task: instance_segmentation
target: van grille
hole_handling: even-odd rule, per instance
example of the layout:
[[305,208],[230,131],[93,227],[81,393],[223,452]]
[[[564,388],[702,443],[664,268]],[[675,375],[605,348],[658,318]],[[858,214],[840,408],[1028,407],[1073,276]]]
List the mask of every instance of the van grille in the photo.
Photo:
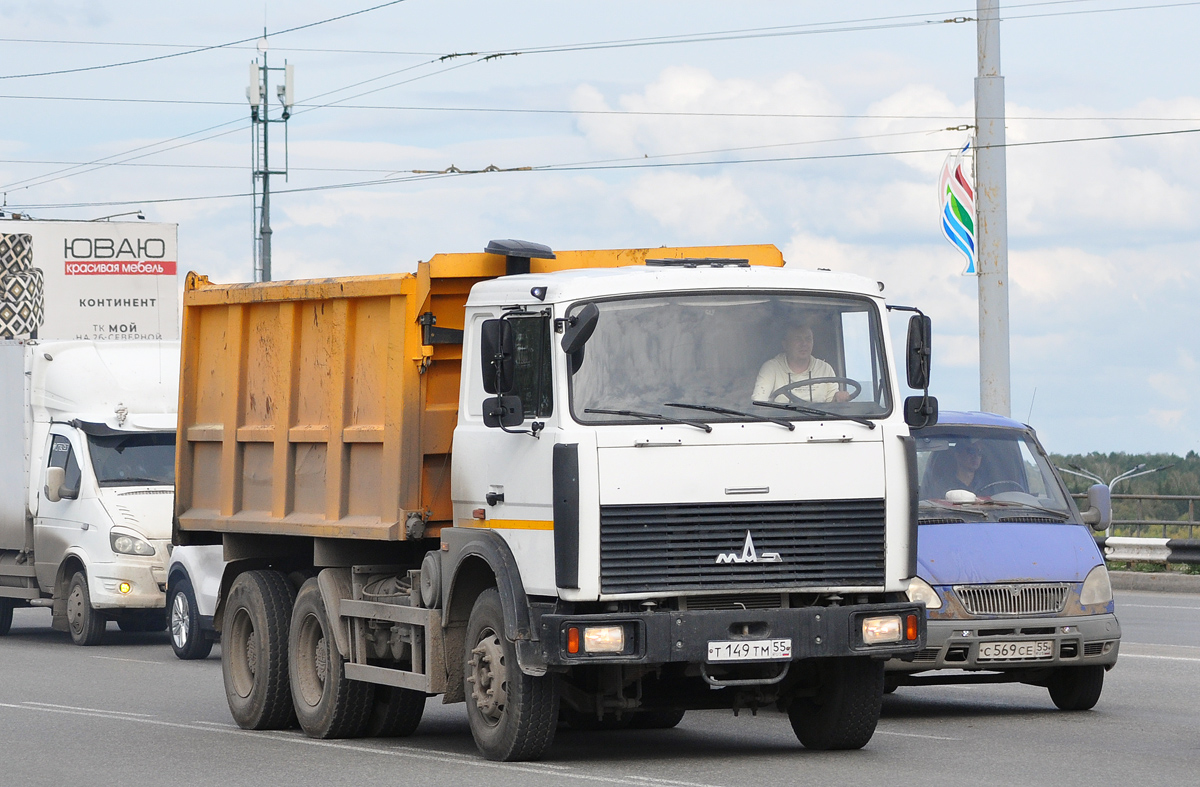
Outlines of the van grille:
[[1056,614],[1063,610],[1071,585],[1065,583],[1035,584],[958,585],[954,590],[967,612],[973,615],[1015,615]]
[[[883,500],[856,500],[600,506],[601,592],[605,593],[831,586],[883,586],[885,578],[885,505]],[[757,562],[742,562],[748,532],[752,540]],[[764,562],[767,553],[778,553],[780,562]]]

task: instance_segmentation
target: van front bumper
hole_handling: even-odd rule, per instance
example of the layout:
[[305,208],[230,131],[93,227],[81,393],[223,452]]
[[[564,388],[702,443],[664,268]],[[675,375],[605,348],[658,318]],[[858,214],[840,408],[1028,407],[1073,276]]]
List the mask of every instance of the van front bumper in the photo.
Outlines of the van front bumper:
[[[91,564],[88,568],[88,586],[91,604],[98,609],[160,609],[165,607],[166,569],[165,563],[157,555],[153,557],[126,557],[120,554],[113,562]],[[122,583],[129,583],[129,592],[123,594],[120,590]]]
[[[1117,662],[1121,630],[1115,614],[1109,614],[1047,618],[939,620],[928,620],[926,646],[910,660],[893,659],[886,664],[887,671],[910,673],[944,669],[1005,671],[1010,669],[1089,665],[1111,665]],[[1039,641],[1051,643],[1049,656],[1021,658],[986,658],[981,656],[981,646],[990,643],[1030,643]]]
[[[666,611],[572,615],[544,614],[537,623],[539,641],[535,644],[548,665],[699,663],[709,662],[709,643],[752,643],[773,640],[790,640],[790,660],[832,657],[863,656],[886,658],[916,654],[924,647],[926,622],[923,605],[908,602],[830,607],[703,611]],[[586,653],[583,641],[572,654],[570,629],[578,629],[580,641],[586,628],[621,627],[625,646],[618,653]],[[863,641],[863,619],[891,616],[899,617],[901,641],[870,645]],[[908,616],[915,616],[916,639],[905,639]]]

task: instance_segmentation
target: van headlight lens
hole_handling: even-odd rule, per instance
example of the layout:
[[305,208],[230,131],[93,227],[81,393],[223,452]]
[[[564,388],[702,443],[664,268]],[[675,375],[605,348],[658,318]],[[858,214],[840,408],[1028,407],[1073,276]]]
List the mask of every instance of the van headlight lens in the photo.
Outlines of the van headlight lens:
[[113,532],[110,536],[110,545],[114,553],[143,556],[154,556],[155,548],[144,540],[128,534]]
[[909,586],[907,592],[908,599],[912,602],[923,603],[927,609],[940,609],[943,604],[942,600],[936,591],[929,583],[918,577],[914,577],[909,580]]
[[1080,605],[1106,604],[1114,599],[1108,571],[1104,565],[1098,565],[1089,572],[1082,586],[1080,594]]

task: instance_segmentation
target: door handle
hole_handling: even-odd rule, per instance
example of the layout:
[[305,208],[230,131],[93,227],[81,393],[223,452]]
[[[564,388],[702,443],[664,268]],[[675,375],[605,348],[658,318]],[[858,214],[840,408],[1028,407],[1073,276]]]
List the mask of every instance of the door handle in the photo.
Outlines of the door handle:
[[494,506],[498,503],[503,503],[505,499],[505,496],[503,492],[496,492],[488,491],[485,496],[485,500],[488,506]]

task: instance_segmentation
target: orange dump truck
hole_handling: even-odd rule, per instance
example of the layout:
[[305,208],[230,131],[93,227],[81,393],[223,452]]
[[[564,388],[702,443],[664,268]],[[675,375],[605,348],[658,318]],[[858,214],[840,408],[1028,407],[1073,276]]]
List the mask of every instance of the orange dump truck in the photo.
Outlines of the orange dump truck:
[[[777,705],[787,711],[800,742],[814,748],[857,748],[869,741],[878,716],[885,659],[917,653],[924,637],[924,613],[905,596],[914,569],[914,453],[906,421],[927,420],[932,400],[899,402],[880,283],[845,274],[787,269],[773,245],[560,252],[522,241],[493,241],[482,254],[438,254],[408,274],[222,286],[190,273],[184,303],[174,539],[177,544],[223,544],[226,563],[217,613],[226,693],[233,716],[243,728],[278,729],[295,717],[313,737],[409,734],[418,726],[428,694],[465,702],[472,734],[485,757],[503,760],[534,759],[546,749],[560,720],[579,728],[674,726],[688,709]],[[928,321],[910,331],[910,384],[928,371]]]

